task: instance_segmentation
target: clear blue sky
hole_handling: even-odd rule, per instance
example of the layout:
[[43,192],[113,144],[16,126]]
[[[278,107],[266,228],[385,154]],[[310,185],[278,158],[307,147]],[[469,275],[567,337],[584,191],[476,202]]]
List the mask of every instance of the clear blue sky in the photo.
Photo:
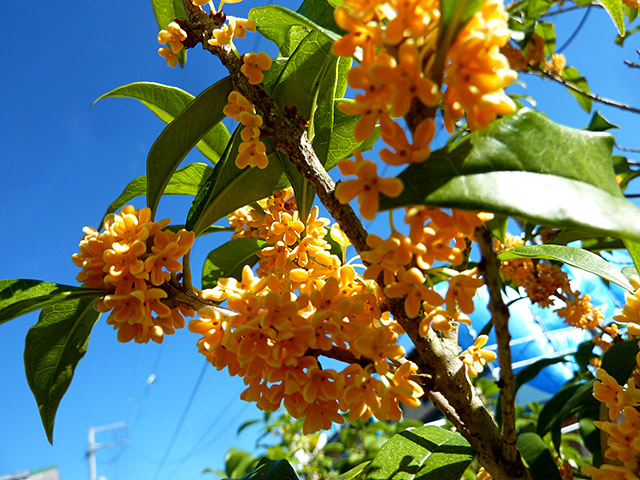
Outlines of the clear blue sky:
[[[4,23],[4,65],[0,72],[3,100],[1,124],[0,198],[3,216],[0,226],[0,278],[35,278],[74,285],[77,271],[71,261],[85,225],[95,226],[106,208],[131,178],[145,174],[145,155],[164,125],[136,100],[106,99],[89,109],[92,100],[115,87],[137,81],[152,81],[177,86],[196,95],[224,74],[221,67],[208,53],[191,51],[186,69],[168,69],[157,53],[157,29],[150,3],[115,0],[108,2],[68,2],[65,6],[41,2],[2,2],[0,9]],[[57,464],[63,480],[88,478],[88,467],[85,457],[87,428],[126,420],[130,424],[131,445],[98,452],[98,473],[112,480],[153,479],[204,362],[194,347],[197,338],[186,330],[166,339],[163,345],[118,344],[112,329],[100,320],[93,332],[87,353],[58,411],[53,448],[48,443],[23,372],[22,355],[25,334],[38,317],[34,314],[0,325],[0,474]],[[254,441],[251,430],[236,438],[235,431],[244,420],[261,415],[254,406],[238,400],[242,382],[210,367],[158,480],[198,478],[205,467],[221,468],[223,455],[231,444],[251,449]],[[577,67],[589,80],[593,91],[638,106],[640,102],[640,70],[631,71],[621,63],[625,59],[637,60],[638,37],[631,37],[623,49],[612,45],[615,30],[605,12],[595,9],[574,43],[565,52],[569,64]],[[541,110],[558,122],[577,127],[585,126],[590,118],[561,87],[523,75]],[[626,127],[618,136],[619,144],[640,148],[636,116],[593,104],[609,119]],[[159,214],[182,224],[191,199],[174,197],[162,200]],[[210,236],[196,244],[194,270],[219,240]],[[558,35],[561,45],[582,17],[582,13],[567,14]],[[255,2],[227,6],[230,13],[243,16]],[[244,44],[244,52],[255,49],[255,38]],[[110,434],[98,435],[98,442],[112,441]],[[147,388],[146,380],[155,373],[156,382]],[[197,151],[186,161],[199,161]]]

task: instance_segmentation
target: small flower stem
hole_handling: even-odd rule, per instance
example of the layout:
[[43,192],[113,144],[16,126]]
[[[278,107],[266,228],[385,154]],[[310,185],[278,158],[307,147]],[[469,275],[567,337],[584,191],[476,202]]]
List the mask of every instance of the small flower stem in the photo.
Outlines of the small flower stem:
[[193,288],[192,280],[192,276],[190,262],[190,256],[191,250],[184,255],[182,262],[183,264],[183,287],[185,291],[191,291]]

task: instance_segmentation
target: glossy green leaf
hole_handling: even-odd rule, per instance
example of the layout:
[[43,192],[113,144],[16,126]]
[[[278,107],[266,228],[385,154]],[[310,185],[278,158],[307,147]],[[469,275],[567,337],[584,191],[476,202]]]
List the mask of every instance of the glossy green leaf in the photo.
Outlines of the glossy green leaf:
[[637,339],[631,339],[623,342],[617,343],[611,346],[603,356],[601,367],[621,385],[626,383],[636,365],[636,356],[639,350]]
[[640,271],[640,242],[633,240],[624,240],[624,245],[627,250],[632,258],[635,267],[637,271]]
[[624,37],[625,33],[625,27],[622,8],[622,0],[600,0],[601,5],[603,6],[610,16],[617,30],[619,35]]
[[208,255],[203,266],[202,277],[202,289],[212,288],[216,286],[220,277],[232,277],[240,280],[242,277],[242,271],[245,265],[252,267],[257,263],[258,259],[257,253],[269,245],[264,241],[259,239],[249,238],[241,238],[231,240],[211,251]]
[[12,319],[53,304],[73,299],[86,298],[94,298],[105,295],[108,291],[82,288],[36,280],[14,279],[2,279],[0,283],[0,325]]
[[335,101],[334,114],[334,121],[330,146],[325,166],[328,171],[335,166],[337,162],[352,155],[353,150],[357,149],[364,152],[372,149],[375,142],[380,136],[380,131],[378,126],[374,131],[373,135],[369,138],[361,142],[357,142],[354,138],[354,129],[361,116],[356,115],[348,115],[340,111],[337,107],[337,103],[353,103],[354,101],[350,99],[340,99]]
[[94,298],[78,298],[47,306],[42,310],[37,324],[30,329],[26,337],[24,357],[27,380],[37,402],[43,425],[50,443],[53,443],[53,431],[55,415],[59,404],[70,384],[76,367],[86,352],[90,333],[100,314],[93,308]]
[[[195,196],[201,187],[213,172],[213,168],[208,165],[200,163],[195,163],[186,166],[178,170],[173,174],[164,191],[164,195],[190,195]],[[147,176],[141,176],[132,180],[125,188],[118,198],[111,203],[101,221],[101,226],[106,215],[114,212],[134,198],[145,195],[147,191]]]
[[217,163],[213,173],[208,179],[196,196],[187,217],[186,228],[193,231],[198,235],[206,228],[240,207],[264,198],[288,185],[288,181],[282,170],[271,141],[264,139],[270,164],[264,170],[254,167],[248,167],[242,170],[237,168],[235,162],[241,138],[237,128],[221,160]]
[[506,242],[506,238],[508,223],[508,217],[504,215],[494,215],[494,218],[485,223],[486,227],[488,228],[491,233],[493,237],[497,239],[504,244]]
[[343,473],[336,478],[336,480],[352,480],[364,471],[368,466],[372,462],[367,461],[362,463]]
[[589,124],[585,129],[591,131],[601,132],[606,131],[612,129],[619,129],[619,126],[611,123],[596,110],[593,114]]
[[522,246],[506,251],[502,252],[497,256],[501,260],[506,260],[524,258],[533,258],[559,261],[566,264],[597,275],[609,281],[618,285],[631,292],[634,290],[628,280],[620,271],[618,267],[608,262],[598,255],[580,248],[547,244],[541,245]]
[[526,432],[518,435],[517,442],[518,448],[527,464],[532,480],[563,480],[559,472],[556,464],[548,448],[540,436],[532,432]]
[[528,20],[535,20],[548,11],[551,6],[555,3],[553,0],[529,0],[527,7],[526,15]]
[[547,432],[551,432],[552,440],[557,449],[559,447],[561,439],[561,428],[566,419],[582,412],[589,411],[598,407],[599,403],[592,395],[593,387],[593,381],[582,383],[575,381],[564,385],[553,398],[546,403],[538,417],[537,432],[540,436],[544,436]]
[[[154,215],[161,197],[175,170],[184,158],[205,134],[214,127],[225,117],[223,109],[227,102],[228,95],[232,89],[232,83],[230,77],[225,77],[198,95],[163,131],[153,144],[147,158],[147,203]],[[220,132],[220,145],[229,143],[226,130]]]
[[298,480],[299,478],[290,463],[286,460],[271,460],[267,458],[262,458],[255,469],[247,475],[243,476],[241,480]]
[[326,0],[304,0],[296,12],[308,19],[321,26],[342,36],[345,32],[336,25],[334,18],[334,6]]
[[640,239],[640,223],[628,220],[640,217],[640,209],[623,198],[611,166],[612,137],[606,134],[575,129],[555,124],[539,113],[526,110],[493,122],[486,130],[470,134],[451,145],[433,152],[429,161],[406,168],[398,177],[403,180],[405,188],[398,198],[381,197],[381,210],[417,204],[494,212],[523,218],[535,224],[569,227],[602,235]]
[[[263,36],[269,40],[275,43],[283,56],[289,56],[297,45],[296,43],[291,44],[289,40],[290,30],[295,27],[302,27],[309,31],[315,31],[319,32],[329,40],[334,41],[341,37],[340,35],[319,25],[300,14],[278,5],[266,5],[266,6],[254,8],[249,12],[249,18],[255,22],[257,31]],[[300,29],[295,34],[300,35]]]
[[[566,66],[562,72],[562,78],[585,93],[590,93],[589,87],[586,79],[574,67]],[[590,112],[592,107],[592,99],[573,90],[569,89],[567,90],[575,97],[579,104],[586,112]]]
[[[138,100],[160,118],[164,123],[171,123],[196,97],[178,88],[150,82],[136,82],[115,89],[97,98],[92,105],[104,98],[130,98]],[[216,163],[224,150],[229,134],[225,126],[220,123],[205,133],[196,146],[212,163]]]
[[615,172],[620,185],[621,191],[626,191],[628,185],[630,181],[640,176],[640,170],[636,168],[633,168],[626,157],[618,155],[614,155],[612,158]]
[[404,431],[391,437],[382,447],[369,466],[366,476],[366,480],[387,480],[392,478],[396,480],[458,480],[475,455],[475,451],[461,435],[435,426],[424,426],[419,428]]
[[245,475],[249,473],[256,462],[256,460],[252,453],[233,447],[230,447],[225,456],[225,474],[231,478],[237,478]]

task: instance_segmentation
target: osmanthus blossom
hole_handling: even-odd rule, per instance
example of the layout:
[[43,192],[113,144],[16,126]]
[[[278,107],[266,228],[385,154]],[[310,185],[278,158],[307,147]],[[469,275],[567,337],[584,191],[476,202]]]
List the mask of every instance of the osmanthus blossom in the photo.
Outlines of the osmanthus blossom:
[[263,72],[270,69],[272,64],[272,60],[266,53],[262,52],[256,53],[252,52],[243,56],[243,64],[240,71],[247,77],[252,85],[260,84],[263,80],[264,76]]
[[483,371],[485,363],[493,361],[496,357],[496,352],[483,349],[488,340],[488,335],[480,335],[469,348],[460,354],[460,357],[464,363],[468,374],[471,377],[475,377]]
[[355,179],[350,179],[342,181],[336,185],[335,192],[335,196],[341,204],[345,204],[357,197],[362,217],[368,220],[374,220],[379,207],[379,197],[380,193],[393,198],[399,196],[404,187],[400,179],[394,178],[382,178],[377,175],[377,167],[376,163],[364,159],[358,150],[354,150],[355,161],[343,159],[337,164],[344,176],[355,167],[354,174],[358,177]]

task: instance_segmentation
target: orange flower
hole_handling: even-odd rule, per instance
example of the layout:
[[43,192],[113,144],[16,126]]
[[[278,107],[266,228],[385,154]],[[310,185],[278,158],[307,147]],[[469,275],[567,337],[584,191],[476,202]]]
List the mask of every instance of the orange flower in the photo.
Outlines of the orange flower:
[[483,369],[486,362],[493,361],[496,357],[496,352],[481,349],[487,343],[488,337],[487,335],[480,335],[469,348],[460,354],[460,356],[465,365],[467,373],[471,377],[476,377]]
[[182,43],[187,37],[187,33],[175,22],[172,22],[168,25],[167,30],[161,30],[159,33],[157,38],[159,43],[164,44],[168,44],[173,54],[179,53],[184,47]]
[[166,62],[169,67],[173,68],[177,65],[178,61],[178,57],[174,54],[170,48],[162,47],[158,49],[158,54],[164,58]]
[[440,305],[445,302],[438,293],[431,289],[427,288],[424,284],[426,280],[421,271],[417,268],[411,268],[407,270],[402,269],[398,275],[398,282],[387,286],[384,289],[385,294],[391,298],[399,298],[405,296],[404,308],[405,312],[409,318],[413,318],[418,315],[423,301],[425,301],[431,305]]
[[379,194],[381,193],[393,198],[399,196],[403,189],[403,184],[398,178],[380,178],[377,174],[377,166],[373,161],[364,160],[360,152],[356,150],[354,153],[357,165],[355,174],[359,178],[346,180],[340,183],[336,186],[335,193],[336,198],[343,204],[348,203],[357,196],[360,207],[360,212],[365,219],[370,220],[374,219],[379,207]]
[[264,75],[262,72],[270,69],[272,64],[271,58],[264,52],[258,53],[248,53],[243,56],[243,64],[240,71],[247,77],[252,85],[256,85],[262,82]]
[[231,117],[236,121],[240,121],[240,117],[245,113],[256,113],[253,104],[246,99],[241,93],[234,89],[229,95],[227,101],[227,105],[224,107],[223,112],[226,116]]
[[263,169],[267,167],[269,162],[264,143],[258,140],[249,140],[251,141],[242,142],[239,147],[238,154],[236,158],[235,163],[238,168],[242,169],[248,166]]
[[384,142],[395,150],[395,153],[387,148],[380,150],[380,156],[383,161],[390,165],[399,165],[415,163],[420,163],[426,160],[431,153],[429,145],[435,134],[435,124],[433,118],[428,118],[420,122],[413,135],[414,143],[410,144],[407,140],[404,130],[400,125],[394,122],[390,122],[389,128],[382,127],[382,135]]

